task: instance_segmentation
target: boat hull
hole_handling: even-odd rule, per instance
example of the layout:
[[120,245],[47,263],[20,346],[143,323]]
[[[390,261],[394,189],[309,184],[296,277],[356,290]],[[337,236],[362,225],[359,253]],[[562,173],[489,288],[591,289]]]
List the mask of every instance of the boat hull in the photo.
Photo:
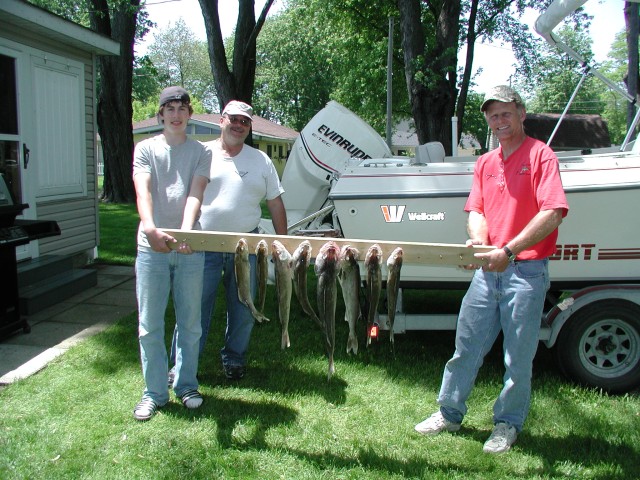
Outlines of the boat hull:
[[[616,154],[561,158],[561,174],[570,209],[569,213],[560,227],[556,253],[550,259],[550,272],[553,288],[564,289],[609,282],[636,282],[640,280],[640,223],[633,212],[640,199],[640,156],[627,152]],[[441,243],[464,243],[467,239],[464,207],[473,179],[473,163],[448,163],[374,167],[369,161],[369,167],[362,164],[346,169],[328,196],[334,203],[343,235],[349,237]],[[406,265],[403,269],[403,281],[434,287],[451,288],[453,284],[464,285],[470,280],[470,272],[457,268]]]

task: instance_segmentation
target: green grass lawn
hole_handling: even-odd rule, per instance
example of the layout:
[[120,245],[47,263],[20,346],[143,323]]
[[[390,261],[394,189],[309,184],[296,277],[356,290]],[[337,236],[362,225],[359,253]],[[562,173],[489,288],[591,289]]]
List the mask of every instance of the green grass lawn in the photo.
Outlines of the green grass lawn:
[[[364,345],[364,327],[359,328],[361,348],[358,355],[346,355],[347,324],[341,320],[336,323],[336,375],[329,381],[320,332],[302,313],[294,297],[290,325],[291,349],[280,350],[280,330],[271,286],[266,312],[272,322],[256,325],[252,338],[247,376],[238,383],[225,380],[218,357],[224,334],[224,300],[218,300],[207,347],[201,360],[199,378],[205,403],[196,411],[187,410],[174,399],[148,423],[135,422],[131,413],[144,388],[139,363],[136,316],[128,316],[106,331],[69,350],[38,374],[0,390],[0,479],[174,479],[178,478],[213,479],[635,479],[640,478],[640,400],[637,395],[612,396],[570,384],[559,375],[550,353],[542,345],[535,362],[531,411],[524,431],[511,451],[498,457],[482,454],[482,446],[491,431],[492,404],[500,390],[503,371],[498,347],[486,359],[469,402],[469,413],[460,432],[427,439],[413,432],[413,425],[434,411],[443,367],[453,350],[453,332],[417,332],[396,336],[395,354],[391,353],[386,335],[367,349]],[[101,227],[128,225],[134,206],[101,206]],[[121,227],[117,246],[103,236],[101,255],[126,258],[133,253],[118,243],[136,233]],[[442,301],[434,292],[424,292],[423,302],[432,305]],[[309,297],[315,306],[315,279],[310,269]],[[167,315],[167,331],[171,331],[174,319],[170,309]],[[337,319],[344,317],[343,301],[338,300]]]

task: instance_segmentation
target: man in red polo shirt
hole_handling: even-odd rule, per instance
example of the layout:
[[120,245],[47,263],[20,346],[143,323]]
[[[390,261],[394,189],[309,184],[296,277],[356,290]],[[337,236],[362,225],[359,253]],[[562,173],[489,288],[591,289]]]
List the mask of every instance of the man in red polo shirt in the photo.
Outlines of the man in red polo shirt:
[[525,107],[519,94],[509,87],[502,85],[494,88],[488,93],[481,108],[490,127],[500,144],[498,148],[480,157],[476,163],[472,188],[464,210],[469,213],[467,245],[496,245],[496,249],[484,254],[475,254],[479,264],[464,267],[476,271],[461,306],[458,319],[454,354],[445,367],[439,398],[440,410],[415,426],[415,430],[424,435],[434,435],[446,430],[452,432],[459,430],[467,410],[466,401],[471,392],[480,366],[501,331],[504,335],[503,345],[505,372],[502,390],[494,405],[494,430],[482,449],[488,453],[500,453],[508,450],[515,441],[524,424],[530,405],[532,365],[538,343],[540,325],[546,293],[549,287],[548,258],[554,252],[559,226],[569,210],[559,174],[558,159],[552,150],[543,143],[526,135],[524,131]]

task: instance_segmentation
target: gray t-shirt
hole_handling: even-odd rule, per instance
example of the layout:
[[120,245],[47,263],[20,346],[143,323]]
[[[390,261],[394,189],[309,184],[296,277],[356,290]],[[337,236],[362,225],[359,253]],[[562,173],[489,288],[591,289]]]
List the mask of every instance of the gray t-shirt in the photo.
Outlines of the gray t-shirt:
[[204,144],[212,151],[210,181],[205,190],[201,211],[200,224],[204,231],[250,232],[258,226],[261,216],[260,202],[264,199],[271,200],[276,198],[284,192],[274,165],[271,160],[264,152],[246,145],[242,149],[235,157],[227,157],[218,140]]
[[[171,146],[166,143],[162,134],[139,142],[135,147],[133,165],[133,176],[139,173],[151,173],[151,193],[153,205],[153,217],[156,227],[163,228],[179,229],[182,224],[184,210],[193,177],[197,175],[209,178],[211,158],[210,151],[199,142],[188,137],[183,144]],[[138,233],[138,246],[144,248],[150,248],[146,236],[142,230],[142,223],[140,223]],[[193,229],[200,229],[197,223]]]

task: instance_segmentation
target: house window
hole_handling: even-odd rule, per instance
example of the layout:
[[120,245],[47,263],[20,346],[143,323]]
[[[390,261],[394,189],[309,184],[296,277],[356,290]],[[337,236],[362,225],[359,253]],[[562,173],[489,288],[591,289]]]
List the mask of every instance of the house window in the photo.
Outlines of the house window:
[[279,158],[283,158],[283,147],[284,146],[280,145],[278,147],[278,156]]
[[194,124],[194,131],[193,133],[197,135],[209,135],[213,134],[212,128],[197,124]]
[[269,144],[267,146],[267,152],[266,152],[269,157],[273,156],[272,155],[272,146],[273,145]]

